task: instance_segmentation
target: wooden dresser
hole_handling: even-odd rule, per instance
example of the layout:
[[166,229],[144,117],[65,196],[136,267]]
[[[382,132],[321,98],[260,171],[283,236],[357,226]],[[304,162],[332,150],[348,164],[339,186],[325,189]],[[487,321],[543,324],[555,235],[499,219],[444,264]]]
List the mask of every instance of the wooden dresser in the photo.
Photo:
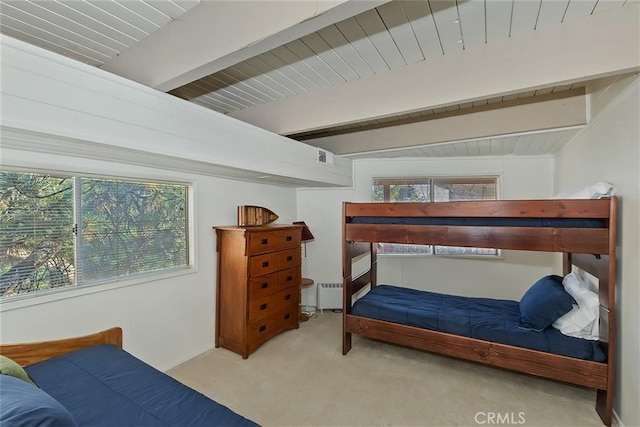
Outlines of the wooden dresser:
[[217,274],[216,334],[215,347],[223,347],[238,353],[245,359],[267,340],[282,331],[299,327],[298,319],[299,315],[301,272],[301,226],[293,225],[270,225],[266,226],[236,227],[214,227],[217,239],[216,247],[218,256]]

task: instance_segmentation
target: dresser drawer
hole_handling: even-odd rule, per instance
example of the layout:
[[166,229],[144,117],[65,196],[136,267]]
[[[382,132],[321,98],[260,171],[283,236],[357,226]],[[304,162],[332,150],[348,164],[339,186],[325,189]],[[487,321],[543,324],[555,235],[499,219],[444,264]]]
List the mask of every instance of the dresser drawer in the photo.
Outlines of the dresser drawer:
[[269,274],[256,277],[249,278],[249,296],[250,300],[258,299],[273,293],[282,288],[279,283],[279,279],[278,275],[281,273],[273,273]]
[[259,345],[273,336],[284,330],[296,328],[298,324],[298,306],[291,306],[277,312],[271,317],[258,320],[249,324],[248,329],[248,342],[249,352],[253,352]]
[[298,296],[299,289],[293,287],[278,292],[249,302],[249,322],[271,316],[276,312],[292,307],[297,308],[299,303]]
[[249,273],[250,277],[254,277],[263,275],[275,272],[281,269],[279,267],[279,261],[280,255],[277,251],[276,253],[270,253],[262,255],[251,256],[250,259],[250,266],[249,264],[250,271]]
[[287,288],[300,286],[301,276],[300,269],[296,267],[278,272],[250,278],[249,283],[249,295],[251,301],[261,298]]
[[301,252],[299,247],[296,248],[285,250],[278,252],[278,262],[280,270],[292,268],[299,266],[301,262]]
[[249,254],[258,254],[292,248],[300,248],[300,230],[293,228],[295,229],[266,231],[250,233],[248,239],[247,246]]
[[296,286],[294,287],[299,288],[301,281],[301,273],[299,268],[293,268],[277,272],[277,289],[283,289]]

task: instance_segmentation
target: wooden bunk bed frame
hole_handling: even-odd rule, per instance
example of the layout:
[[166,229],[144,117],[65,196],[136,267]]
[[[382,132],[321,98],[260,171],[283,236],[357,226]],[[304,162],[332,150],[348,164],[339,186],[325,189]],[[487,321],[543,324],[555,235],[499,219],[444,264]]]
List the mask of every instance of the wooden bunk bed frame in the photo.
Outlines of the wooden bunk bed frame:
[[[343,203],[343,355],[351,350],[353,334],[493,366],[597,389],[596,409],[604,424],[611,426],[615,375],[615,306],[617,211],[617,197],[589,200],[526,200],[417,203]],[[377,260],[376,242],[439,245],[553,252],[563,253],[563,275],[569,274],[573,265],[599,279],[599,297],[600,307],[599,344],[607,358],[606,362],[595,362],[418,328],[354,315],[351,311],[354,294],[365,292],[364,287],[377,285]],[[604,221],[604,228],[569,228],[547,227],[384,224],[352,223],[354,217],[410,218],[415,217],[459,218],[532,218],[539,219],[562,218],[596,219]],[[369,268],[356,277],[351,276],[353,260],[367,254],[371,257]]]

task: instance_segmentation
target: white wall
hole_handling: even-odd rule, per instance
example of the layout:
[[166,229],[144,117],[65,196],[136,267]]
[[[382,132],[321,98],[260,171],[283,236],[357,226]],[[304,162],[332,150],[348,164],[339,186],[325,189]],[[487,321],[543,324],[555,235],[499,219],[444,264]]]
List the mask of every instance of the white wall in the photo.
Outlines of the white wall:
[[640,344],[640,269],[638,261],[640,257],[639,243],[640,239],[639,213],[640,199],[640,132],[639,128],[640,106],[640,85],[638,76],[623,79],[611,87],[591,88],[591,109],[594,115],[591,123],[560,151],[555,162],[556,191],[563,192],[599,181],[608,181],[616,187],[619,198],[618,262],[616,296],[617,338],[617,368],[615,410],[624,426],[640,426],[640,407],[637,400],[640,395],[640,369],[638,363]]
[[[343,201],[371,201],[372,177],[415,176],[498,175],[501,188],[501,199],[547,198],[553,194],[553,159],[549,157],[524,158],[508,157],[489,157],[483,158],[431,159],[391,159],[354,161],[354,187],[349,189],[297,189],[298,216],[308,224],[316,239],[307,244],[307,268],[304,274],[318,282],[342,282],[341,247],[341,214]],[[488,260],[436,257],[379,257],[379,281],[435,291],[473,296],[480,296],[519,299],[527,288],[540,277],[551,272],[552,256],[545,253],[514,251],[503,251],[503,260]],[[304,291],[303,300],[311,305],[315,303],[314,291]],[[428,280],[423,279],[428,270]]]
[[88,160],[71,157],[2,149],[2,165],[36,168],[44,170],[71,171],[116,176],[171,180],[194,183],[195,217],[195,266],[183,274],[140,282],[130,281],[61,292],[53,295],[12,302],[4,302],[0,307],[0,341],[6,343],[45,340],[86,334],[114,326],[121,326],[124,330],[124,349],[163,371],[214,347],[215,291],[216,254],[213,226],[232,225],[236,223],[236,205],[251,204],[267,206],[281,216],[278,222],[289,223],[295,219],[296,199],[295,189],[257,184],[186,173],[142,167],[121,163]]
[[[209,175],[232,177],[263,182],[313,186],[347,185],[351,184],[351,165],[349,160],[337,157],[334,164],[322,164],[317,161],[317,149],[313,147],[236,120],[208,109],[128,80],[102,70],[5,36],[0,35],[0,65],[2,72],[0,83],[2,114],[0,118],[5,146],[82,156],[87,158],[123,161],[133,158],[155,165],[160,161],[183,165],[183,170],[197,170]],[[15,130],[62,138],[65,143],[53,145],[45,138],[30,140],[28,146],[24,141],[5,136],[5,132]]]

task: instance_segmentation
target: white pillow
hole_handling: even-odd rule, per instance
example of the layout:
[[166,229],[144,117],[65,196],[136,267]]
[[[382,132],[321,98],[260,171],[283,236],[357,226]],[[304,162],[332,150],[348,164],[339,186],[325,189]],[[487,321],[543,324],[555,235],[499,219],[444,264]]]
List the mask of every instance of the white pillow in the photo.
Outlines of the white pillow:
[[615,188],[610,183],[604,182],[597,182],[597,183],[575,189],[570,192],[557,194],[552,197],[554,199],[597,199],[611,196],[615,194]]
[[557,319],[552,325],[566,335],[584,339],[595,340],[599,340],[599,299],[598,294],[590,290],[581,278],[572,272],[563,278],[563,285],[566,291],[575,299],[577,303],[571,311]]

